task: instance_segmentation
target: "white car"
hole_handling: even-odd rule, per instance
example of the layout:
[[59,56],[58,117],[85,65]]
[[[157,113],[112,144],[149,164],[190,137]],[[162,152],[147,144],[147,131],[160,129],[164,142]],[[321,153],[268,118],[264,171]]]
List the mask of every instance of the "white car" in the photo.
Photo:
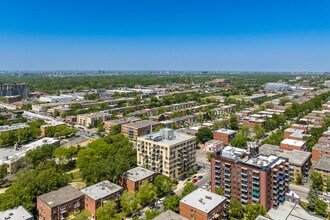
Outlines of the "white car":
[[161,205],[163,202],[164,198],[162,198],[158,200],[157,203],[159,205]]
[[324,196],[329,197],[330,197],[330,192],[324,192]]
[[320,200],[321,200],[328,204],[330,203],[329,200],[326,199],[321,197]]
[[203,189],[207,189],[208,188],[208,184],[204,184],[202,187]]

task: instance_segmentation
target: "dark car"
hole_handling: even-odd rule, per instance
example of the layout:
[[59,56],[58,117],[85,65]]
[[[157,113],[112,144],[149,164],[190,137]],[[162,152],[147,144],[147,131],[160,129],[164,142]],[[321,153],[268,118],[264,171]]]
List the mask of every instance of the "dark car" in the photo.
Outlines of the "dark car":
[[197,179],[200,180],[204,177],[202,176],[198,176]]

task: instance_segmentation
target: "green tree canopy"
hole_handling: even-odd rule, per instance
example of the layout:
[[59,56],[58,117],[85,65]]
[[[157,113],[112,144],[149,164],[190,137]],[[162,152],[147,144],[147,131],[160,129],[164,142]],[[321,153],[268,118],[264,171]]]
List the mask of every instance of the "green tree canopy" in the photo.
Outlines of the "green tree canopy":
[[255,220],[259,214],[260,215],[265,216],[267,212],[266,211],[264,207],[261,204],[257,203],[253,203],[251,204],[247,204],[244,209],[245,214],[245,218],[248,220]]
[[136,193],[133,191],[125,191],[127,192],[123,193],[120,199],[120,203],[122,208],[122,211],[127,215],[132,213],[138,208],[139,202],[137,198]]
[[192,183],[191,182],[187,182],[184,187],[182,193],[182,195],[180,196],[184,197],[192,192],[196,190],[196,186]]
[[107,202],[102,205],[104,206],[100,206],[96,211],[96,216],[98,220],[116,220],[120,218],[116,217],[117,209],[117,203],[114,201],[107,201]]
[[179,204],[181,197],[179,195],[175,194],[176,195],[170,196],[165,197],[164,202],[163,200],[164,209],[166,210],[170,210],[175,212],[179,212]]
[[307,199],[309,203],[308,204],[308,208],[312,211],[314,211],[317,199],[318,200],[319,200],[318,193],[316,189],[315,188],[311,188],[308,193]]
[[146,220],[152,220],[153,219],[161,213],[157,210],[147,210],[145,213],[146,216]]
[[170,191],[172,186],[172,182],[170,178],[167,176],[163,175],[159,175],[155,178],[154,183],[155,188],[156,186],[157,195],[160,196],[168,194]]
[[242,148],[246,148],[247,146],[247,141],[246,139],[242,134],[238,133],[233,139],[231,143],[232,146]]
[[198,131],[196,135],[197,139],[197,142],[200,143],[204,143],[212,139],[213,137],[213,133],[211,129],[207,127],[201,127]]
[[321,174],[315,171],[313,171],[310,176],[310,178],[311,178],[313,182],[312,186],[313,188],[318,190],[321,191],[323,190],[323,179]]
[[230,128],[234,130],[237,130],[239,128],[239,124],[237,115],[236,114],[232,114],[230,117]]
[[243,219],[244,215],[244,210],[242,204],[237,200],[233,200],[228,204],[228,208],[227,210],[229,218],[230,219]]
[[157,193],[156,192],[156,187],[151,183],[147,180],[144,180],[140,186],[139,191],[137,194],[137,197],[140,205],[145,206],[149,204],[155,200],[156,198]]
[[327,209],[328,207],[327,203],[321,200],[317,200],[315,204],[315,213],[324,217],[327,217],[328,215],[328,213]]

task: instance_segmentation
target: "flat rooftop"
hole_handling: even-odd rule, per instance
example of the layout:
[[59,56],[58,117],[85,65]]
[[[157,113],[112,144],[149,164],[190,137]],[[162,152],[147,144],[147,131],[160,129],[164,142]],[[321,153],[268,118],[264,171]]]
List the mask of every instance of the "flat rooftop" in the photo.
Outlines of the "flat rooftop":
[[127,118],[123,118],[112,120],[106,121],[109,122],[110,122],[114,124],[118,124],[129,123],[135,121],[139,121],[140,119],[136,117],[125,117]]
[[315,167],[315,169],[320,170],[327,172],[330,172],[330,155],[323,155],[317,163]]
[[205,213],[207,213],[211,212],[211,211],[222,203],[226,201],[226,197],[216,194],[200,188],[198,188],[180,200],[180,203],[182,203],[199,210]]
[[315,144],[313,147],[313,149],[318,150],[326,151],[330,151],[330,146],[329,145],[321,144]]
[[25,123],[18,123],[16,124],[8,125],[0,126],[0,132],[12,130],[15,130],[23,128],[30,127]]
[[[161,132],[157,132],[149,134],[148,134],[138,137],[138,141],[140,139],[150,140],[161,144],[168,145],[175,145],[185,141],[194,140],[197,138],[194,136],[179,132],[175,131],[174,132],[174,136],[170,139],[163,138],[163,133]],[[157,137],[161,137],[157,141],[155,140]]]
[[0,165],[5,163],[9,163],[16,160],[17,159],[22,157],[25,156],[26,152],[27,152],[41,146],[48,144],[53,144],[59,141],[58,139],[45,137],[41,139],[22,146],[16,150],[12,147],[2,148],[0,148]]
[[297,205],[291,202],[286,201],[276,209],[271,208],[268,212],[269,217],[274,220],[319,220],[324,219],[313,215],[311,215],[304,209],[299,205]]
[[119,193],[123,190],[123,187],[120,186],[110,182],[111,181],[106,180],[104,181],[103,181],[93,185],[81,190],[81,192],[96,201],[96,200],[107,197],[108,196]]
[[39,196],[39,197],[43,202],[47,203],[50,208],[55,207],[59,205],[61,205],[75,199],[77,199],[80,197],[84,196],[84,193],[83,193],[72,186],[70,185],[63,187],[55,191],[50,192]]
[[235,130],[225,129],[219,129],[215,131],[219,133],[224,133],[228,135],[231,135],[236,133],[236,131]]
[[288,145],[301,147],[305,145],[306,143],[306,141],[297,140],[289,139],[285,139],[280,143],[282,144],[286,144]]
[[265,156],[273,155],[277,155],[279,154],[281,150],[279,146],[276,145],[264,144],[263,145],[259,147],[259,154]]
[[131,122],[127,124],[125,124],[125,126],[137,128],[141,128],[152,125],[156,125],[160,123],[148,120],[143,120],[139,121]]
[[0,211],[0,219],[5,220],[5,219],[12,220],[32,220],[35,218],[22,206],[18,206],[18,207],[11,209],[9,209],[5,211]]
[[129,170],[124,173],[124,175],[127,179],[135,182],[143,180],[155,174],[155,172],[144,168],[142,167],[136,167],[134,168]]
[[277,159],[279,159],[279,157],[272,155],[268,156],[260,156],[253,158],[252,158],[245,162],[246,164],[250,164],[255,166],[264,167],[268,166],[272,164],[277,161],[281,161]]
[[164,212],[163,212],[154,218],[153,220],[188,220],[188,219],[172,211],[168,210]]
[[283,157],[289,159],[289,163],[294,165],[301,166],[310,158],[311,158],[311,153],[309,152],[297,150],[287,151],[289,150],[284,150],[282,153],[278,154],[278,156]]

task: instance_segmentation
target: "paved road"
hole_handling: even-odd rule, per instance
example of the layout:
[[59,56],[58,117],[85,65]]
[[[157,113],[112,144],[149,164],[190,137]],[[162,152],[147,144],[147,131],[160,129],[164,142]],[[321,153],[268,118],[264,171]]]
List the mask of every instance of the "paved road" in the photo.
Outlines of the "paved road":
[[[308,194],[309,190],[308,186],[299,186],[291,184],[290,184],[289,188],[294,192],[300,197],[301,201],[308,202],[307,199]],[[319,195],[319,198],[323,198],[329,201],[330,201],[330,198],[322,195]]]

